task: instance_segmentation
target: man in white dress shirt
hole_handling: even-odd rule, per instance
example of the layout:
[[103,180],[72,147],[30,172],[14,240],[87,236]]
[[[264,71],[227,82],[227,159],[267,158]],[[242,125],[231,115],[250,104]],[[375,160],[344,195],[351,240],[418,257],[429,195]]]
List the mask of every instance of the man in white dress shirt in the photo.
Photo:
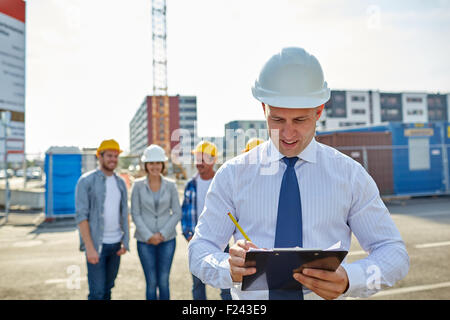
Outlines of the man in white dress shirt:
[[[252,90],[254,97],[261,102],[268,126],[270,139],[252,150],[226,162],[216,173],[206,198],[204,210],[199,219],[193,239],[189,242],[189,260],[191,272],[204,282],[219,288],[230,288],[233,299],[312,299],[317,298],[332,299],[346,297],[367,297],[379,291],[382,286],[391,286],[406,275],[409,269],[409,258],[400,234],[380,197],[376,184],[360,164],[334,149],[319,143],[314,140],[316,124],[330,95],[321,67],[316,58],[300,48],[291,47],[284,49],[270,58],[264,66]],[[305,248],[327,248],[340,240],[343,250],[349,250],[352,232],[369,256],[352,263],[343,262],[335,272],[322,270],[306,269],[301,273],[296,273],[292,276],[304,286],[299,292],[280,290],[241,291],[242,276],[255,274],[256,268],[244,266],[246,252],[252,247],[267,248],[301,246]],[[227,212],[233,214],[252,242],[247,242],[229,218]],[[227,255],[223,250],[233,235],[236,242]]]

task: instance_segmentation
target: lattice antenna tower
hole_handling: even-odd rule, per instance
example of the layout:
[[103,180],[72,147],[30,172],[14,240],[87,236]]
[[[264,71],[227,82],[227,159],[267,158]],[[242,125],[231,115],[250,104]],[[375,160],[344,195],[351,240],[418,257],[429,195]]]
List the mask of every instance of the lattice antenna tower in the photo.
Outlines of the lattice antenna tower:
[[170,155],[170,138],[169,121],[170,117],[169,112],[169,103],[167,77],[167,47],[166,42],[167,38],[166,21],[166,0],[152,0],[152,26],[153,72],[153,85],[152,108],[152,129],[153,143],[157,144],[166,150],[167,155]]

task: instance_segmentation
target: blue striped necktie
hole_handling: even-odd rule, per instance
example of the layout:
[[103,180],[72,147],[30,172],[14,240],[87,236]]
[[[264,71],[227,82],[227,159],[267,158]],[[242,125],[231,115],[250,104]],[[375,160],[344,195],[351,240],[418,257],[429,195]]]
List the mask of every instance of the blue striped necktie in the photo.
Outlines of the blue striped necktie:
[[[300,194],[298,182],[294,167],[299,157],[293,157],[289,158],[285,157],[282,160],[286,163],[287,167],[284,173],[282,180],[279,199],[276,230],[274,248],[284,248],[297,246],[302,247],[302,215]],[[269,299],[274,300],[303,300],[303,294],[302,290],[269,290]]]

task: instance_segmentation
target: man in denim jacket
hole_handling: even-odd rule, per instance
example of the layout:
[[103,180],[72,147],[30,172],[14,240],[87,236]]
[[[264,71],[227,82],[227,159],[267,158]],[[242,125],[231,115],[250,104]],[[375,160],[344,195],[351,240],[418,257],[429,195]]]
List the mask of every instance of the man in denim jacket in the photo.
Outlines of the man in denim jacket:
[[[187,241],[189,242],[194,234],[194,232],[199,216],[203,210],[206,194],[209,186],[215,174],[214,167],[216,161],[217,151],[217,147],[212,142],[206,141],[200,141],[197,145],[194,151],[196,167],[198,172],[186,185],[184,193],[184,198],[182,206],[182,217],[181,222],[183,234]],[[194,300],[207,300],[205,284],[198,278],[193,275],[193,283],[192,292]],[[231,300],[230,289],[221,289],[220,295],[223,300]],[[224,251],[228,253],[228,245]]]
[[86,251],[89,291],[88,300],[111,300],[111,290],[114,286],[114,282],[119,270],[120,256],[129,250],[129,230],[127,192],[124,180],[113,172],[117,166],[119,153],[122,152],[117,142],[113,140],[104,140],[96,151],[99,162],[99,168],[81,176],[76,186],[76,220],[80,233],[80,250]]

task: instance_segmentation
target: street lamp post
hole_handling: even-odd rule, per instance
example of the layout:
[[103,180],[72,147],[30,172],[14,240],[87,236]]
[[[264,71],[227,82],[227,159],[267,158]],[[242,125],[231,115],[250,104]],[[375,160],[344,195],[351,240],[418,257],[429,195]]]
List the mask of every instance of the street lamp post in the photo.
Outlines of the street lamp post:
[[5,222],[8,222],[10,193],[9,187],[8,172],[7,159],[8,161],[7,155],[8,157],[7,148],[7,143],[8,131],[11,118],[11,112],[9,111],[3,111],[1,114],[1,121],[4,128],[4,160],[5,182]]

